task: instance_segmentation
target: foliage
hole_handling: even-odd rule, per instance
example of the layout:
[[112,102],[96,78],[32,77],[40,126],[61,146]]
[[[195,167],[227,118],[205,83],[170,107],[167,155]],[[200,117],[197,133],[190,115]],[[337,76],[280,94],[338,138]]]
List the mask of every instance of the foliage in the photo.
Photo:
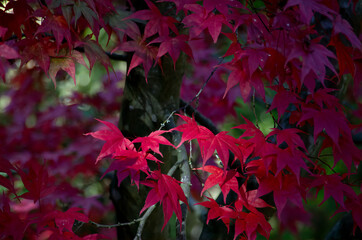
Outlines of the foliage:
[[[356,1],[340,1],[347,6],[339,5],[337,1],[313,0],[233,1],[197,0],[144,0],[145,8],[137,11],[136,1],[80,0],[19,0],[0,2],[0,76],[6,83],[1,86],[0,109],[1,120],[0,183],[3,192],[0,207],[0,239],[92,239],[115,238],[109,231],[97,231],[109,213],[110,206],[105,196],[108,182],[99,180],[109,178],[111,172],[116,171],[118,185],[127,178],[139,188],[141,184],[150,188],[140,218],[131,223],[121,223],[115,226],[142,224],[158,202],[162,207],[165,220],[161,232],[174,213],[179,222],[185,221],[181,201],[192,209],[191,199],[204,198],[197,204],[208,208],[207,223],[215,218],[224,224],[234,239],[256,239],[258,234],[268,239],[272,230],[268,210],[275,210],[280,226],[297,233],[296,222],[307,222],[304,216],[307,205],[317,195],[320,206],[330,198],[336,205],[335,213],[351,212],[354,232],[362,228],[360,209],[362,209],[361,178],[358,174],[362,153],[356,144],[361,135],[361,93],[362,89],[361,42],[357,31],[340,13],[344,8],[359,12]],[[187,55],[189,70],[183,79],[182,98],[190,100],[186,105],[171,112],[162,125],[147,136],[126,137],[114,123],[119,109],[120,77],[110,59],[127,62],[124,52],[132,53],[126,74],[136,71],[143,71],[145,82],[153,68],[162,68],[165,59],[170,58],[175,68],[182,55]],[[59,79],[68,75],[76,82],[78,64],[88,67],[90,74],[97,70],[97,63],[103,65],[108,74],[98,95],[91,96],[74,92],[63,98],[58,97],[56,90],[65,82]],[[188,159],[179,159],[170,172],[162,172],[162,166],[168,160],[163,157],[161,144],[183,153],[189,145]],[[186,162],[189,164],[193,176],[205,184],[200,188],[192,187],[190,196],[184,188],[192,184],[185,178],[175,179],[174,170]],[[227,114],[233,128],[215,133],[209,124],[201,124],[197,116],[200,112],[216,123],[224,123]],[[262,131],[259,113],[269,114],[275,127]],[[232,111],[241,100],[249,106],[238,121]],[[219,185],[224,202],[217,202],[209,191]],[[94,182],[99,186],[94,195],[81,190]],[[163,129],[172,118],[179,119],[178,124],[170,129]],[[177,142],[169,140],[168,136],[182,134]],[[187,108],[194,106],[194,115],[186,116]],[[100,40],[102,36],[108,37],[105,44]],[[93,117],[111,120],[94,121]],[[88,231],[82,232],[84,225],[88,225]],[[82,106],[92,110],[82,112]],[[108,167],[105,158],[112,159]],[[289,215],[293,211],[297,213],[295,218]],[[49,78],[55,86],[49,87]]]

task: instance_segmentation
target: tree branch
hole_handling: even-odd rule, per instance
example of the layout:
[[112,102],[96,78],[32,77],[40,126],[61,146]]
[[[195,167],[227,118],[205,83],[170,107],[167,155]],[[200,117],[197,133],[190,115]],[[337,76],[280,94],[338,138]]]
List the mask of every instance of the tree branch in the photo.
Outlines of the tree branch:
[[148,208],[144,215],[143,215],[141,219],[140,217],[140,222],[139,226],[137,230],[137,233],[134,239],[135,240],[141,240],[141,237],[144,226],[146,222],[146,221],[153,211],[155,209],[156,205],[156,204]]
[[94,225],[99,228],[110,228],[122,226],[127,226],[132,225],[136,223],[141,221],[141,218],[137,219],[136,219],[130,222],[124,223],[120,223],[109,225],[100,224],[92,221],[90,221],[88,222]]
[[[155,204],[150,207],[149,207],[145,213],[139,220],[140,223],[138,227],[136,236],[135,236],[134,240],[141,240],[141,237],[144,226],[146,222],[146,221],[156,207],[156,204]],[[178,159],[178,160],[172,167],[168,172],[167,175],[172,176],[176,170],[179,166],[180,165],[184,163],[182,162],[186,162],[187,164],[187,159]]]
[[183,109],[185,113],[189,116],[194,116],[196,121],[201,125],[209,129],[212,133],[216,134],[220,132],[219,131],[212,121],[208,118],[195,109],[190,105],[184,101],[185,100],[180,99],[180,109]]
[[[104,52],[111,60],[120,61],[127,61],[127,56],[125,55],[117,54],[104,51]],[[77,47],[75,48],[74,49],[80,52],[84,53],[84,47]]]
[[[188,163],[188,158],[186,149],[183,143],[177,150],[177,159],[182,161],[180,164],[181,175],[180,178],[181,183],[181,187],[185,195],[187,200],[188,200],[190,195],[191,177],[190,167]],[[178,240],[185,240],[186,238],[186,225],[187,211],[187,207],[186,203],[182,203],[181,206],[182,218],[182,222],[180,223],[177,219],[176,228],[176,236]],[[179,131],[173,133],[173,143],[176,144],[180,142],[181,140],[181,135]],[[173,119],[171,119],[170,123],[170,127],[174,128],[176,125]]]

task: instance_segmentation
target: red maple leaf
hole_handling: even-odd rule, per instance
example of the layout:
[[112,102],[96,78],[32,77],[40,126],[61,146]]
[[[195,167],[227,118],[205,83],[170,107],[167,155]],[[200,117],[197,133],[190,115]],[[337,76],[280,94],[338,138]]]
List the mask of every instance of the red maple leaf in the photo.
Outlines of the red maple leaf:
[[208,177],[204,184],[204,186],[201,192],[201,195],[208,189],[218,184],[219,184],[220,187],[223,194],[224,200],[224,202],[226,202],[226,198],[231,189],[232,190],[239,195],[239,191],[238,182],[236,178],[237,177],[241,177],[239,173],[234,170],[224,171],[220,168],[215,166],[205,166],[202,168],[197,168],[197,170],[202,170],[211,173]]
[[311,218],[310,214],[303,209],[295,205],[290,202],[287,202],[280,216],[280,229],[281,231],[285,231],[285,229],[289,230],[295,234],[296,236],[298,233],[298,225],[302,224],[307,225],[311,224],[310,223]]
[[36,30],[37,24],[35,23],[36,19],[32,15],[34,11],[33,8],[34,6],[25,0],[20,0],[18,1],[11,1],[6,4],[3,1],[1,4],[2,9],[0,13],[0,21],[2,26],[7,26],[5,27],[9,29],[5,35],[6,39],[7,38],[11,37],[14,33],[20,40],[23,36],[23,34],[28,37],[33,35]]
[[302,199],[305,199],[305,192],[302,187],[300,187],[295,176],[290,174],[286,175],[279,174],[276,178],[271,174],[260,179],[258,191],[257,196],[258,197],[262,196],[271,192],[273,192],[274,199],[275,205],[277,209],[279,220],[282,212],[287,202],[290,201],[301,208],[303,207]]
[[194,13],[188,15],[184,18],[182,22],[185,26],[190,27],[190,38],[195,38],[199,36],[207,28],[215,44],[221,31],[222,25],[224,24],[231,27],[227,21],[224,15],[220,14],[216,14],[212,12],[207,12],[203,6],[195,4],[189,4],[184,6],[186,7],[184,8]]
[[113,124],[105,121],[100,120],[96,119],[100,122],[106,125],[108,129],[109,130],[101,130],[94,132],[84,134],[86,135],[90,135],[95,138],[102,140],[107,142],[103,145],[103,146],[101,151],[97,158],[96,163],[100,160],[109,155],[115,156],[119,150],[121,150],[132,149],[133,147],[132,143],[126,138],[123,135],[119,129]]
[[50,57],[50,60],[48,73],[54,84],[56,87],[56,76],[59,70],[63,70],[67,72],[73,79],[74,80],[74,84],[76,84],[75,73],[75,63],[78,62],[82,64],[83,66],[87,67],[87,66],[82,56],[78,51],[74,50],[73,50],[71,54],[68,54],[65,56]]
[[362,160],[361,161],[362,150],[357,147],[353,141],[353,139],[349,136],[345,134],[341,134],[338,144],[336,144],[328,138],[323,141],[323,144],[320,151],[321,153],[323,149],[327,148],[332,147],[333,151],[333,157],[334,163],[333,168],[341,158],[349,170],[350,169],[351,169],[353,163],[354,163],[356,167]]
[[[231,213],[224,210],[219,218],[224,221],[225,225],[229,228],[230,219],[235,219],[235,229],[234,240],[241,234],[245,232],[247,239],[256,240],[257,232],[264,236],[264,237],[268,238],[271,230],[272,229],[270,225],[266,220],[263,214],[256,209],[240,197],[234,204],[235,207]],[[245,212],[244,206],[249,210],[249,212]],[[260,199],[267,207],[268,205],[264,201]]]
[[23,65],[28,62],[32,60],[35,60],[43,71],[46,73],[48,72],[50,64],[50,56],[55,56],[56,47],[55,43],[51,41],[49,37],[44,37],[46,38],[34,39],[24,39],[19,42],[18,45],[21,51],[21,64]]
[[1,157],[0,158],[0,172],[6,173],[7,175],[7,177],[1,175],[0,178],[0,185],[6,188],[17,197],[16,190],[14,184],[14,180],[13,176],[12,171],[17,169],[8,161],[8,160]]
[[164,215],[164,223],[162,231],[171,217],[173,212],[175,212],[176,216],[180,223],[182,223],[182,214],[180,205],[179,200],[183,201],[184,203],[188,205],[188,203],[183,191],[179,184],[181,183],[170,176],[163,174],[158,170],[152,173],[148,180],[141,183],[152,188],[148,194],[144,206],[140,212],[140,214],[148,208],[158,202],[162,204]]
[[239,129],[243,129],[246,131],[239,137],[242,138],[247,138],[251,137],[252,138],[248,139],[248,142],[253,144],[255,155],[262,155],[264,146],[266,143],[264,135],[253,123],[243,116],[242,115],[243,118],[246,122],[246,124],[242,124],[238,126],[237,126],[233,128]]
[[37,30],[34,34],[35,35],[42,33],[47,34],[52,33],[52,34],[55,39],[56,44],[57,48],[57,51],[59,51],[59,47],[63,44],[63,40],[64,38],[67,42],[70,50],[71,48],[72,50],[71,44],[72,46],[71,32],[69,28],[66,20],[62,14],[58,16],[51,13],[50,10],[43,8],[44,9],[39,9],[34,12],[33,15],[37,17],[40,17],[44,18],[41,25],[39,26]]
[[172,129],[183,132],[181,141],[178,146],[180,146],[183,142],[188,140],[197,139],[200,147],[201,153],[203,160],[203,167],[209,158],[217,151],[219,157],[224,166],[225,171],[227,167],[229,159],[229,151],[235,154],[236,157],[242,161],[243,157],[242,153],[238,145],[239,141],[233,137],[228,135],[225,131],[219,133],[215,135],[209,130],[202,126],[197,125],[196,121],[192,118],[180,115],[181,118],[187,122],[186,124],[183,124]]
[[150,42],[149,44],[161,42],[158,51],[156,58],[158,59],[167,53],[170,55],[173,61],[175,68],[177,59],[179,58],[180,52],[183,52],[193,59],[193,55],[192,50],[188,44],[187,45],[186,41],[189,37],[186,35],[179,35],[177,36],[172,38],[167,36],[162,36],[155,39]]
[[335,19],[334,18],[333,30],[333,34],[337,34],[339,33],[344,35],[348,38],[351,43],[352,46],[360,50],[361,50],[362,45],[360,40],[359,39],[355,34],[351,26],[348,22],[348,21],[342,18],[341,15],[337,15]]
[[357,197],[355,193],[351,187],[343,183],[342,182],[342,177],[337,174],[334,174],[330,175],[320,175],[322,176],[317,175],[314,180],[310,185],[311,188],[316,187],[318,191],[322,188],[324,188],[324,197],[320,205],[322,205],[327,199],[331,197],[344,209],[346,208],[344,202],[344,196],[348,196],[349,198],[356,199]]
[[[265,94],[264,85],[262,79],[265,74],[258,70],[252,73],[254,74],[249,74],[249,69],[248,62],[244,62],[240,60],[240,57],[236,57],[230,62],[222,65],[222,66],[232,71],[230,72],[227,82],[227,86],[225,91],[224,96],[225,97],[229,90],[233,87],[238,84],[241,92],[242,97],[245,102],[249,101],[252,92],[252,88],[254,88],[256,93],[265,100]],[[259,63],[256,64],[259,65]]]
[[206,198],[210,201],[200,202],[202,203],[197,203],[194,205],[200,205],[209,208],[208,212],[207,221],[206,223],[208,224],[210,219],[212,219],[218,218],[222,216],[224,217],[220,218],[229,229],[229,225],[230,221],[227,217],[232,217],[233,215],[233,210],[225,206],[219,206],[219,205],[214,199],[207,197]]
[[330,93],[337,90],[333,89],[327,88],[321,88],[311,94],[307,96],[306,103],[309,103],[313,101],[322,109],[326,106],[327,108],[332,109],[336,108],[340,111],[344,110],[343,109],[343,107],[340,102],[338,98],[331,94],[328,93]]
[[309,172],[308,168],[304,160],[308,158],[304,153],[299,150],[294,149],[293,151],[290,147],[283,149],[272,144],[267,144],[265,148],[264,147],[265,151],[262,156],[265,162],[266,170],[269,171],[269,166],[276,166],[276,170],[273,170],[276,176],[284,169],[288,167],[288,170],[291,170],[295,175],[299,185],[300,179],[300,172],[301,168],[302,168]]
[[322,1],[320,0],[289,0],[287,4],[284,6],[284,10],[292,6],[298,5],[299,7],[299,11],[305,23],[309,24],[311,20],[314,15],[314,11],[322,14],[332,19],[330,13],[335,13],[334,11],[321,3],[318,3]]
[[287,58],[286,63],[290,61],[295,58],[299,59],[301,56],[303,59],[301,74],[302,83],[310,71],[314,72],[317,76],[317,78],[323,82],[325,78],[326,71],[325,66],[326,66],[331,70],[337,75],[338,75],[335,70],[333,66],[329,60],[328,57],[332,58],[336,58],[336,56],[324,46],[315,42],[319,39],[314,39],[310,41],[305,39],[306,42],[300,43],[295,44]]
[[65,230],[70,231],[68,232],[73,232],[72,228],[75,220],[87,223],[89,221],[88,217],[82,213],[78,212],[82,210],[81,208],[71,208],[64,212],[57,210],[53,211],[44,216],[44,221],[48,222],[49,221],[54,221],[59,230],[60,234],[61,233]]
[[[33,200],[34,203],[54,192],[56,188],[55,181],[54,177],[49,177],[48,171],[45,165],[41,165],[33,161],[29,161],[26,166],[25,165],[23,170],[17,167],[17,171],[20,176],[24,186],[28,191],[20,196],[20,197]],[[26,172],[24,171],[27,166],[30,169]]]
[[331,39],[330,45],[334,46],[335,47],[339,68],[339,77],[340,77],[347,72],[354,76],[356,71],[355,66],[355,64],[352,57],[353,48],[352,47],[348,47],[342,43],[338,36],[333,36]]
[[157,2],[173,2],[176,6],[176,12],[177,14],[180,10],[184,10],[184,11],[186,15],[187,10],[183,7],[187,4],[193,4],[198,0],[160,0]]
[[261,48],[254,49],[250,48],[251,49],[243,49],[238,52],[235,53],[236,57],[243,60],[247,59],[247,63],[249,74],[249,76],[252,76],[254,72],[258,69],[259,66],[263,69],[268,58],[268,55],[265,49]]
[[222,65],[225,67],[230,70],[231,70],[231,72],[228,77],[227,84],[223,98],[224,98],[231,88],[238,84],[240,85],[240,88],[241,94],[244,100],[247,100],[250,94],[251,88],[250,84],[247,82],[248,76],[247,72],[243,69],[243,65],[241,61],[232,61],[232,62]]
[[238,200],[240,203],[251,211],[258,211],[254,208],[261,208],[272,207],[272,206],[268,204],[262,199],[257,197],[258,190],[251,190],[247,191],[247,189],[246,184],[244,184],[240,187],[239,192],[240,193],[238,199]]
[[174,148],[174,145],[169,142],[165,137],[159,135],[169,131],[158,130],[158,131],[151,132],[148,136],[143,137],[139,137],[133,140],[132,142],[135,143],[141,143],[141,145],[142,151],[146,152],[149,150],[150,150],[162,156],[163,156],[161,152],[159,150],[159,144],[167,145],[169,146],[173,146]]
[[278,146],[285,142],[292,151],[296,150],[298,147],[302,149],[303,150],[307,151],[304,143],[299,134],[302,133],[306,133],[296,128],[282,129],[277,129],[273,128],[271,132],[265,137],[268,138],[274,135],[276,135],[276,139],[277,143]]
[[211,132],[206,128],[202,126],[199,126],[195,120],[193,116],[192,118],[185,116],[176,114],[186,122],[185,124],[182,124],[170,130],[175,130],[179,131],[183,133],[182,136],[181,140],[177,147],[177,148],[182,145],[185,141],[190,141],[190,140],[202,138],[206,136],[209,136]]
[[2,193],[0,200],[0,238],[2,239],[6,239],[11,238],[9,239],[19,240],[24,239],[24,234],[29,225],[30,225],[35,222],[37,221],[35,220],[30,220],[23,217],[25,216],[20,216],[19,214],[12,211],[11,212],[9,198],[6,196],[4,192]]
[[161,162],[157,158],[150,154],[146,152],[138,152],[134,150],[119,150],[114,158],[115,158],[110,165],[103,175],[102,178],[108,173],[112,171],[117,171],[116,173],[118,181],[119,186],[123,180],[129,175],[132,183],[133,181],[139,189],[140,177],[140,173],[141,171],[149,175],[149,168],[146,160],[156,161],[154,162]]
[[105,68],[107,72],[108,77],[109,75],[109,67],[114,73],[114,70],[111,62],[109,58],[102,48],[99,44],[99,43],[94,40],[88,39],[85,40],[81,42],[76,42],[77,47],[79,46],[83,46],[84,48],[84,52],[89,62],[89,66],[90,70],[92,70],[95,63],[98,62],[102,64]]
[[240,210],[235,218],[236,218],[235,223],[235,229],[234,240],[242,233],[245,232],[246,235],[248,240],[255,240],[257,236],[257,233],[259,233],[263,236],[268,239],[270,234],[270,232],[272,229],[271,225],[266,220],[263,214],[257,211],[253,211],[248,213],[243,212]]
[[246,164],[245,171],[245,175],[246,173],[249,177],[250,176],[254,174],[257,178],[261,178],[264,177],[266,172],[267,172],[264,160],[262,159],[255,159],[251,161],[250,161]]
[[215,9],[219,11],[221,13],[226,16],[228,16],[230,7],[231,8],[242,8],[243,6],[241,3],[233,0],[225,0],[221,1],[217,0],[204,0],[203,3],[204,6],[207,12],[210,12],[214,10]]
[[201,153],[203,160],[203,165],[205,165],[207,160],[213,155],[216,150],[219,157],[224,167],[224,171],[227,168],[229,160],[229,150],[236,156],[234,157],[238,158],[241,162],[243,158],[241,151],[238,146],[238,141],[233,136],[227,135],[227,131],[223,131],[215,135],[210,131],[209,132],[202,137],[203,138],[198,138],[198,142],[200,147]]
[[[245,188],[244,186],[240,188],[238,199],[234,204],[234,208],[226,206],[219,206],[217,202],[213,199],[207,197],[209,201],[202,202],[197,204],[209,208],[207,222],[208,223],[210,219],[220,218],[229,230],[229,226],[231,219],[235,219],[235,230],[234,239],[244,232],[249,239],[255,239],[258,231],[262,235],[268,238],[271,230],[271,226],[266,220],[263,214],[259,212],[256,208],[271,207],[267,204],[261,199],[257,198],[256,194],[256,190],[245,192]],[[249,212],[245,212],[244,206],[249,210]]]
[[277,109],[278,115],[278,121],[280,118],[285,112],[291,103],[292,104],[298,103],[298,99],[296,94],[292,92],[285,89],[286,88],[278,87],[280,88],[275,88],[276,92],[277,90],[277,94],[274,96],[273,101],[268,111],[266,112],[269,112],[274,109]]
[[[99,30],[98,22],[102,22],[102,20],[97,13],[93,0],[90,0],[86,1],[81,1],[77,2],[75,1],[73,6],[74,16],[74,22],[76,26],[78,19],[82,16],[84,17],[95,34],[97,36],[98,36]],[[70,19],[67,19],[68,24],[70,24]],[[67,15],[63,13],[65,16]]]
[[[362,194],[360,193],[357,197],[353,198],[347,196],[347,200],[345,201],[345,205],[347,209],[351,211],[354,222],[354,232],[356,228],[356,224],[361,230],[362,228],[362,217],[361,219],[362,213]],[[336,213],[339,212],[337,209]],[[344,210],[342,209],[341,209],[342,211]]]
[[172,17],[168,16],[163,16],[160,11],[152,2],[148,0],[144,0],[148,6],[150,10],[141,10],[134,13],[129,17],[127,18],[131,18],[145,20],[149,20],[146,25],[144,32],[144,38],[147,38],[157,33],[162,37],[164,36],[168,36],[169,34],[169,27],[174,33],[178,34],[178,30],[174,24],[178,22],[177,20]]
[[157,53],[157,47],[147,44],[144,37],[142,37],[139,29],[136,25],[128,27],[126,34],[133,40],[131,41],[122,42],[119,46],[115,48],[112,52],[119,50],[129,52],[134,52],[128,70],[127,75],[129,75],[130,71],[134,68],[142,64],[145,72],[145,77],[147,82],[147,75],[153,64],[154,59],[156,59]]
[[351,132],[347,120],[343,114],[343,113],[337,111],[333,109],[322,109],[319,111],[315,109],[305,107],[307,108],[302,108],[302,115],[298,123],[299,126],[304,120],[313,119],[314,127],[314,140],[316,140],[318,136],[324,129],[327,134],[333,141],[337,146],[339,142],[338,140],[342,132],[351,137]]
[[[5,43],[1,43],[0,46],[0,58],[11,59],[13,59],[20,58],[20,56],[17,51],[17,50],[10,46]],[[0,36],[1,38],[1,34]]]

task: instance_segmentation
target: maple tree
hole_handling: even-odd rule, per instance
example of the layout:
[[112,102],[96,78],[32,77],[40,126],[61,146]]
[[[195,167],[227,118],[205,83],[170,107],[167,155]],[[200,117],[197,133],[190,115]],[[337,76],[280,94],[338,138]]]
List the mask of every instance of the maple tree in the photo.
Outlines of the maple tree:
[[[0,76],[2,80],[0,102],[1,127],[0,168],[1,201],[0,206],[0,239],[113,239],[149,239],[189,238],[212,239],[241,239],[272,238],[273,228],[270,220],[274,214],[281,231],[288,229],[297,235],[299,222],[308,223],[308,205],[315,200],[321,207],[329,202],[336,204],[330,215],[344,216],[329,233],[326,239],[359,239],[362,227],[361,140],[362,45],[360,39],[360,1],[292,0],[253,1],[179,0],[101,0],[19,0],[0,2]],[[91,75],[100,70],[99,64],[103,66],[106,77],[90,84],[99,86],[95,95],[68,90],[64,85],[72,78],[75,85],[79,83],[81,64]],[[187,215],[199,213],[204,222],[196,237],[189,229]],[[103,224],[111,214],[115,214],[118,224]],[[127,71],[120,71],[119,61],[127,65]]]

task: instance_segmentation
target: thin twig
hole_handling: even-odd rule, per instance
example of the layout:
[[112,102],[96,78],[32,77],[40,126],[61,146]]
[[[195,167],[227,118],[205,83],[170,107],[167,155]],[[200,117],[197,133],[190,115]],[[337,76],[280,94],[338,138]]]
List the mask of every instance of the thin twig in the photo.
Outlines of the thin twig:
[[157,130],[161,130],[164,126],[165,127],[166,124],[169,123],[169,122],[171,118],[177,111],[175,110],[171,112],[165,120],[165,121],[162,122],[159,129]]
[[109,225],[100,224],[92,221],[90,221],[88,222],[94,225],[99,228],[110,228],[122,226],[127,226],[132,225],[136,223],[141,221],[142,218],[138,218],[140,219],[136,219],[130,222],[124,223],[120,223]]
[[189,105],[196,99],[198,99],[200,95],[203,91],[207,84],[218,68],[221,63],[223,62],[224,58],[221,58],[218,64],[213,70],[210,74],[207,79],[204,83],[199,91],[193,98],[185,107],[185,108]]
[[136,236],[135,236],[134,240],[141,240],[141,237],[144,226],[146,221],[153,211],[155,209],[156,205],[157,204],[153,205],[147,209],[147,210],[144,214],[140,219],[140,223],[138,227]]
[[180,108],[182,108],[184,109],[184,113],[189,116],[194,116],[196,121],[197,122],[201,125],[209,129],[215,135],[219,133],[219,131],[217,128],[210,119],[205,116],[191,106],[189,104],[187,107],[187,103],[184,100],[180,99]]
[[319,157],[324,157],[335,156],[332,154],[323,154],[319,155]]
[[255,117],[255,125],[259,130],[260,128],[258,122],[258,118],[256,112],[255,97],[255,89],[254,89],[252,97],[252,107],[253,113]]
[[[127,56],[125,55],[112,53],[105,51],[104,52],[111,60],[122,61],[127,61]],[[0,38],[0,41],[8,41],[12,40],[19,39],[18,36],[14,35],[13,35],[8,38],[9,39],[2,40],[4,39]],[[74,50],[76,50],[82,53],[84,53],[85,52],[84,47],[78,46],[80,47],[75,47]],[[46,4],[44,0],[40,0],[40,2]],[[26,37],[26,35],[24,34],[22,34],[22,37]],[[50,33],[49,36],[52,36]]]
[[248,1],[249,3],[249,4],[254,12],[262,23],[265,28],[268,32],[268,33],[272,34],[271,33],[270,29],[269,29],[261,18],[256,10],[252,1]]
[[310,158],[316,159],[328,167],[333,173],[337,173],[331,166],[319,157],[315,157],[308,155],[306,156]]
[[279,129],[283,129],[283,128],[275,118],[271,111],[269,113],[271,116],[274,122],[275,123],[276,123],[279,128]]
[[[125,55],[118,54],[112,53],[105,51],[104,52],[111,60],[122,61],[127,61],[127,56]],[[82,53],[84,53],[85,52],[84,47],[78,47],[74,48],[74,49]]]
[[[165,121],[161,123],[159,130],[161,130],[169,121],[174,114],[179,111],[184,110],[190,106],[196,100],[194,99],[198,99],[200,95],[215,72],[218,68],[218,66],[216,66],[210,74],[207,79],[202,86],[198,93],[194,96],[192,100],[185,104],[181,107],[178,109],[173,111],[167,116]],[[224,59],[225,58],[221,58],[221,59],[218,64],[219,65],[221,64]]]

